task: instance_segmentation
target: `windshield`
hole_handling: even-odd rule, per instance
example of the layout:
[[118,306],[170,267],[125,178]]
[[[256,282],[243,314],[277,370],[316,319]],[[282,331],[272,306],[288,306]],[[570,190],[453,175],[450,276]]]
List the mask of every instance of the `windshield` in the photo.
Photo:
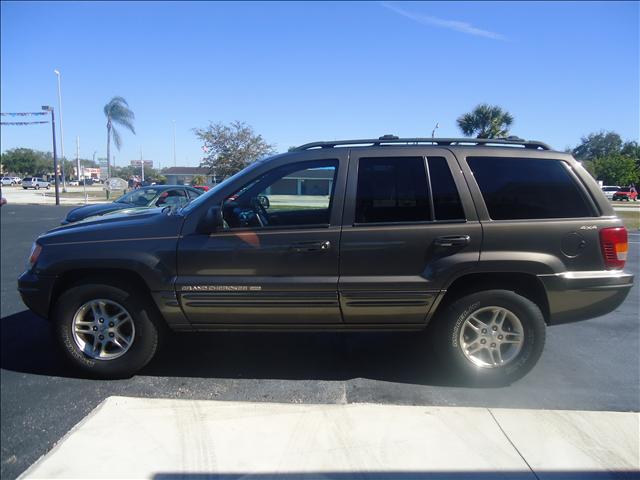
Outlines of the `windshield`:
[[244,169],[227,178],[202,195],[190,202],[180,210],[182,213],[186,214],[197,208],[204,203],[208,202],[212,195],[214,195],[221,189],[241,175],[249,172],[261,164],[267,159],[263,159],[255,162]]
[[137,206],[147,206],[158,195],[158,191],[155,189],[140,189],[127,193],[114,202],[116,203],[122,203],[131,204]]

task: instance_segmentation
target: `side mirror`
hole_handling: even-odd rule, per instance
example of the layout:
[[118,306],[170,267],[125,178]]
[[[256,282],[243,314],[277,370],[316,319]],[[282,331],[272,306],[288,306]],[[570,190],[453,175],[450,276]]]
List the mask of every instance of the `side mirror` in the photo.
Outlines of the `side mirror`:
[[222,211],[221,206],[213,206],[208,209],[206,213],[201,219],[198,226],[198,232],[206,234],[215,233],[224,226],[223,215]]
[[264,195],[258,195],[257,197],[258,201],[265,209],[270,207],[270,202],[268,197]]

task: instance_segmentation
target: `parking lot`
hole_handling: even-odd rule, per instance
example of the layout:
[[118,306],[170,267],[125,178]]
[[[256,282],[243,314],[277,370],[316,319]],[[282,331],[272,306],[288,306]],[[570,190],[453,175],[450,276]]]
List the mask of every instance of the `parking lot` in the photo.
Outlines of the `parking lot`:
[[[2,207],[1,336],[1,362],[2,478],[13,478],[30,465],[106,397],[114,395],[156,398],[174,398],[296,403],[363,403],[583,410],[640,411],[640,358],[639,291],[637,282],[625,303],[615,312],[597,319],[548,329],[547,344],[540,362],[528,376],[509,387],[482,389],[457,384],[425,349],[426,342],[423,334],[331,334],[259,334],[225,333],[176,336],[141,374],[128,380],[96,381],[82,378],[68,368],[53,343],[49,324],[26,310],[16,290],[16,278],[23,269],[32,242],[38,234],[57,225],[71,206],[9,205]],[[627,269],[637,276],[640,235],[631,233]]]

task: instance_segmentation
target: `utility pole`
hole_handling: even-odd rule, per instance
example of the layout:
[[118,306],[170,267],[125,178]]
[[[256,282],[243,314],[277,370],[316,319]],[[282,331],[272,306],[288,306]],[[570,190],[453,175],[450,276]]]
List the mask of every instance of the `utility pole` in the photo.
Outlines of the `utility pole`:
[[177,164],[176,163],[176,123],[174,119],[173,122],[173,152],[174,168]]
[[141,146],[140,151],[141,170],[141,182],[144,182],[144,168],[143,151]]
[[64,150],[63,120],[62,110],[61,89],[61,76],[60,71],[56,69],[54,72],[57,77],[58,96],[59,110],[60,131],[61,139],[61,158],[62,156],[61,168],[63,187],[63,192],[66,192],[66,184],[64,164],[65,157]]
[[[76,141],[76,155],[78,174],[78,181],[80,181],[80,173],[81,169],[79,151],[80,146],[79,141],[79,136],[77,136]],[[86,179],[83,173],[83,180],[84,201],[86,205],[88,199],[88,197],[87,199],[86,188]]]
[[432,139],[435,138],[435,133],[436,131],[439,127],[439,123],[438,121],[435,125],[434,129],[432,131]]
[[59,190],[58,164],[56,144],[55,127],[55,120],[54,111],[53,107],[49,106],[42,106],[42,110],[51,112],[52,132],[53,146],[54,168],[55,190],[55,201],[56,205],[60,205]]

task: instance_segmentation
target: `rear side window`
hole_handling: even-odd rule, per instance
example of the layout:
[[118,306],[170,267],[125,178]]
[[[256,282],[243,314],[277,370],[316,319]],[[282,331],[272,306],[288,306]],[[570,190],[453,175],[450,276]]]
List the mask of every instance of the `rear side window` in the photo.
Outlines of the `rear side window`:
[[424,157],[377,157],[359,159],[355,223],[416,222],[430,220],[430,209]]
[[561,161],[557,160],[544,160],[520,158],[484,157],[468,157],[467,161],[481,190],[491,218],[495,220],[561,218],[592,217],[593,213],[580,189]]
[[465,218],[457,188],[452,175],[445,158],[441,157],[429,157],[428,162],[435,217],[436,220],[460,220]]

